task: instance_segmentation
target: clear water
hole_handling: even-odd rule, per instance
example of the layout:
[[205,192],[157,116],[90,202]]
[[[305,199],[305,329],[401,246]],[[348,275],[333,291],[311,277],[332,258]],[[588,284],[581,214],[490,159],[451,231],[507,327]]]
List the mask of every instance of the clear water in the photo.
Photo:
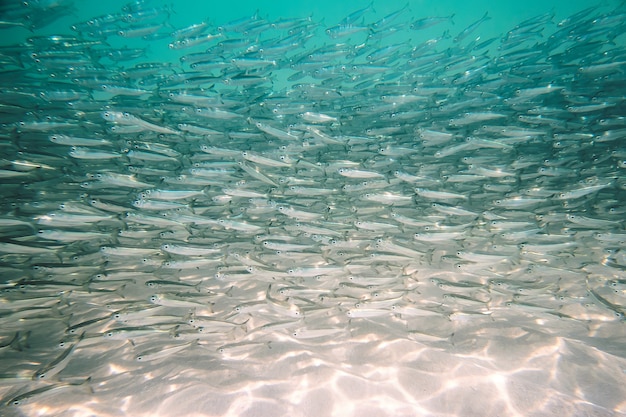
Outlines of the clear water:
[[[353,24],[371,29],[333,40],[324,32],[369,2],[242,1],[232,4],[205,1],[151,2],[39,2],[5,8],[0,40],[4,68],[0,74],[1,200],[0,227],[0,416],[626,416],[626,275],[624,215],[626,153],[624,89],[626,9],[617,0],[598,3],[567,36],[550,41],[567,17],[591,6],[589,1],[463,2],[377,1]],[[204,62],[222,66],[196,72],[181,61],[227,40],[247,37],[236,32],[188,49],[171,49],[172,31],[208,21],[207,35],[240,18],[274,21],[303,16],[318,24],[285,52],[242,70],[231,59],[266,57],[226,51]],[[158,9],[159,39],[90,36],[70,29],[72,25],[121,13],[129,5],[147,11]],[[70,42],[103,40],[73,51],[84,61],[54,62],[66,49],[44,36],[78,36]],[[375,21],[407,6],[394,25],[400,31],[379,41],[368,39]],[[522,22],[540,33],[518,47],[502,48],[507,33]],[[284,31],[266,28],[249,43],[267,49],[288,36]],[[26,25],[66,5],[72,6],[47,25],[7,28],[10,23]],[[406,27],[420,18],[455,16],[420,32]],[[140,58],[116,62],[105,54],[147,47]],[[400,48],[388,58],[370,62],[366,56],[392,44]],[[459,44],[452,39],[488,12],[489,17]],[[146,63],[158,69],[137,78],[126,76]],[[440,43],[418,54],[413,49],[446,34]],[[488,47],[472,50],[468,45],[494,39]],[[309,64],[302,77],[293,77],[299,64]],[[335,52],[317,63],[308,55]],[[129,30],[121,16],[113,28]],[[206,80],[175,81],[189,74]],[[113,93],[111,87],[134,89]]]

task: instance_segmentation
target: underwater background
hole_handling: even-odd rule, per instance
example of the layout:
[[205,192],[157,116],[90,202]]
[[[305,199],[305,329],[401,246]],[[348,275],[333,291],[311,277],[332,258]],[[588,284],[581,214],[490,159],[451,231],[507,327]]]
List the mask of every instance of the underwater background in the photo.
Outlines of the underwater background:
[[626,415],[626,230],[626,105],[626,7],[622,1],[551,1],[501,2],[422,1],[298,2],[264,1],[114,1],[29,0],[0,2],[0,416],[615,416]]

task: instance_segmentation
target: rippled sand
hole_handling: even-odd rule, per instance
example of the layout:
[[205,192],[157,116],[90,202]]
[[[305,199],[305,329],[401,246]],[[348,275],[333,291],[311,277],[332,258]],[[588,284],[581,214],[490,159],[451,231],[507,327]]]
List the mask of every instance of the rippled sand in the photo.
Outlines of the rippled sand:
[[[83,386],[70,386],[36,396],[19,407],[7,406],[2,415],[49,416],[324,416],[544,416],[549,415],[588,416],[610,416],[626,414],[625,358],[623,347],[625,341],[623,322],[600,322],[593,324],[551,317],[538,319],[503,310],[487,315],[478,314],[451,320],[439,316],[403,319],[395,315],[349,320],[336,309],[329,309],[314,324],[321,327],[341,326],[346,332],[309,339],[295,339],[292,330],[302,326],[298,322],[281,330],[249,332],[242,346],[227,346],[236,335],[210,334],[200,336],[198,343],[173,355],[141,364],[135,359],[138,353],[162,344],[169,346],[186,342],[174,340],[166,334],[138,337],[133,340],[107,341],[86,335],[63,374],[63,379],[79,380],[91,376],[90,390]],[[3,361],[15,361],[15,369],[27,366],[20,362],[22,354],[3,349]],[[262,319],[253,317],[247,324],[250,329],[272,318],[269,311]],[[44,355],[46,340],[30,340],[31,347]],[[15,381],[2,381],[2,395],[14,391]],[[41,337],[52,329],[32,328]],[[225,345],[222,353],[216,347]]]

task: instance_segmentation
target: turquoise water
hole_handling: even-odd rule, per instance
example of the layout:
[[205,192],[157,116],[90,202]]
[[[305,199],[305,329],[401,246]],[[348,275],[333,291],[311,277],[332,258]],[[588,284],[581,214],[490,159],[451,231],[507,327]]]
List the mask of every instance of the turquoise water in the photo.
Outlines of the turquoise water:
[[[369,43],[382,46],[403,43],[411,47],[435,39],[439,40],[436,49],[440,51],[453,46],[452,38],[487,13],[490,18],[479,25],[465,41],[497,39],[489,48],[490,54],[497,55],[498,41],[519,23],[546,14],[553,14],[549,24],[544,25],[541,37],[536,38],[537,42],[543,41],[554,31],[561,20],[592,5],[596,13],[607,13],[619,5],[619,1],[590,2],[581,0],[573,1],[560,1],[494,2],[486,1],[464,2],[447,0],[441,1],[338,2],[325,0],[313,2],[297,2],[251,1],[238,2],[237,7],[227,6],[214,2],[181,1],[174,4],[164,1],[147,2],[145,7],[162,10],[157,18],[147,21],[149,25],[155,22],[165,23],[163,28],[156,33],[163,35],[162,39],[144,40],[140,37],[130,39],[115,35],[107,37],[107,44],[115,48],[146,48],[146,54],[140,59],[126,63],[130,65],[141,62],[169,62],[179,65],[180,58],[186,54],[199,52],[216,43],[221,39],[191,48],[173,50],[168,47],[171,40],[168,35],[172,30],[184,28],[194,24],[207,23],[214,33],[219,26],[236,20],[255,17],[271,21],[296,17],[308,17],[320,25],[313,30],[314,35],[307,43],[307,48],[317,48],[330,44],[331,39],[324,33],[325,29],[333,26],[355,11],[370,7],[354,24],[366,25],[399,10],[404,10],[394,23],[407,25],[416,20],[431,17],[455,16],[450,20],[416,32],[404,26],[398,33]],[[123,0],[114,0],[105,3],[95,2],[72,3],[71,13],[66,13],[51,23],[33,30],[19,29],[4,29],[0,44],[10,45],[25,41],[31,36],[44,36],[61,34],[76,35],[70,28],[74,23],[87,21],[91,18],[119,14],[128,3]],[[357,44],[367,40],[367,33],[358,33],[336,41]],[[257,40],[263,41],[276,36],[277,32],[268,31],[257,35]],[[274,73],[278,90],[287,86],[281,73]],[[134,24],[120,21],[118,27],[123,28]],[[621,44],[625,39],[621,36],[612,41]],[[294,55],[300,52],[297,47],[287,54]],[[226,38],[236,37],[232,32]]]
[[[454,24],[448,27],[452,32],[460,31],[487,12],[493,18],[481,25],[480,35],[486,39],[492,36],[501,36],[520,22],[548,12],[554,13],[553,22],[557,23],[562,19],[595,4],[599,11],[608,11],[619,5],[619,1],[590,2],[585,0],[567,1],[546,1],[532,0],[521,2],[494,2],[483,0],[469,2],[448,0],[436,1],[414,1],[390,1],[373,3],[373,10],[367,13],[362,20],[366,22],[374,21],[408,5],[408,9],[399,21],[435,16],[448,16],[455,13]],[[251,0],[238,2],[236,7],[215,2],[194,1],[184,0],[173,4],[167,1],[159,2],[150,2],[150,6],[171,8],[172,12],[167,22],[175,29],[202,22],[208,22],[215,26],[258,13],[260,17],[272,20],[283,18],[311,16],[314,21],[321,22],[324,27],[333,25],[354,11],[367,6],[371,2],[365,1],[343,2],[324,0],[312,2],[257,1]],[[127,2],[123,0],[113,0],[105,2],[86,2],[74,4],[74,12],[50,25],[36,30],[34,34],[43,35],[69,33],[68,29],[71,24],[94,17],[119,12]],[[3,32],[8,35],[0,40],[0,44],[10,44],[23,40],[34,33],[26,30],[13,30]],[[408,33],[403,36],[417,42],[442,34],[443,26],[428,29],[421,33]],[[151,47],[155,59],[172,57],[165,45]],[[325,37],[320,34],[320,42],[326,42]]]

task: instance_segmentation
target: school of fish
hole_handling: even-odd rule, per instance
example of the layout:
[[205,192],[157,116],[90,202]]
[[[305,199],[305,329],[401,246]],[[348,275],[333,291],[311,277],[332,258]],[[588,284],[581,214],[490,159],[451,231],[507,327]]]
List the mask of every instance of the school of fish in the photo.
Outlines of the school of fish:
[[[107,14],[76,22],[54,37],[37,33],[75,9],[73,1],[30,0],[0,4],[0,31],[28,28],[33,36],[0,49],[1,185],[0,246],[0,414],[4,416],[461,416],[626,415],[626,223],[626,62],[624,5],[590,7],[561,20],[551,11],[521,22],[500,36],[483,39],[480,28],[493,17],[481,10],[466,29],[454,25],[455,16],[424,16],[409,5],[379,16],[371,3],[335,23],[309,16],[266,18],[262,11],[231,22],[196,21],[179,28],[169,24],[174,5],[137,0]],[[150,61],[152,49],[179,55],[179,62]],[[438,38],[416,41],[425,30],[440,29]],[[112,47],[125,39],[143,47]]]

